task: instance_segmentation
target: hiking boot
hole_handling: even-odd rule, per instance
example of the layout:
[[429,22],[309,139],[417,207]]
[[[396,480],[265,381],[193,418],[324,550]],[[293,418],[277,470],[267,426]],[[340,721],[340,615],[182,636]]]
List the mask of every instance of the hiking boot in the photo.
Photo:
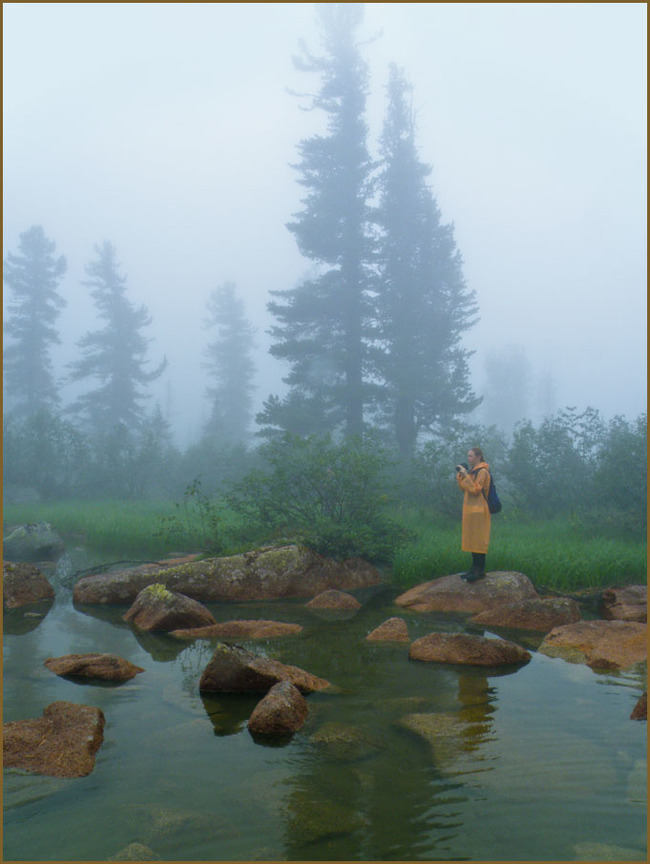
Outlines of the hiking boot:
[[465,581],[470,582],[474,582],[484,578],[486,574],[485,571],[477,571],[475,570],[469,574],[462,577]]

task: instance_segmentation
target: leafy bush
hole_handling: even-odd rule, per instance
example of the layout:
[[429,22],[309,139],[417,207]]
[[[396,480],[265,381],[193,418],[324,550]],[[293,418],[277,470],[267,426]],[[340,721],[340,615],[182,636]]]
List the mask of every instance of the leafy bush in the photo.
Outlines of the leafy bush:
[[387,517],[384,511],[389,502],[386,475],[390,462],[385,452],[374,445],[356,440],[335,443],[329,435],[304,438],[286,435],[263,446],[260,451],[268,467],[251,472],[233,488],[228,500],[232,508],[244,517],[246,531],[256,537],[302,543],[322,554],[339,559],[356,556],[379,562],[390,560],[394,552],[410,535],[405,528]]

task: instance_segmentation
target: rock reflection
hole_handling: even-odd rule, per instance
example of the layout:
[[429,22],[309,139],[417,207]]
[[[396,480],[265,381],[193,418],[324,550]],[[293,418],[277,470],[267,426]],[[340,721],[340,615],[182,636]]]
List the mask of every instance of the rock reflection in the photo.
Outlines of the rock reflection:
[[54,602],[53,600],[42,600],[15,609],[7,610],[3,610],[3,630],[5,634],[12,635],[21,635],[35,630],[42,622],[52,607]]

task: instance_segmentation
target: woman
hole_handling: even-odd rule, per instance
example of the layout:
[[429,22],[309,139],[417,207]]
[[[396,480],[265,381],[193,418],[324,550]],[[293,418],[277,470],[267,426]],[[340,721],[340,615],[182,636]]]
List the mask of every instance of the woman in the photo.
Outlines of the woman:
[[491,480],[489,472],[489,465],[485,461],[481,448],[473,447],[468,452],[467,458],[469,470],[461,465],[457,466],[457,483],[464,492],[462,519],[462,550],[472,553],[472,569],[460,577],[468,582],[473,582],[485,577],[485,563],[490,539],[491,517],[486,500]]

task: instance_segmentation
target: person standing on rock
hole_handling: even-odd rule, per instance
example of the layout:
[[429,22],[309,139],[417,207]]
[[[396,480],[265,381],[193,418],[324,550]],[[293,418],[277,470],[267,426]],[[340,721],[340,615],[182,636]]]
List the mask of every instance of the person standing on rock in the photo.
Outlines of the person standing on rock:
[[472,447],[467,454],[468,466],[462,465],[456,466],[458,487],[464,491],[462,518],[462,535],[461,550],[472,553],[472,568],[460,577],[467,582],[473,582],[485,577],[485,564],[490,540],[491,518],[487,501],[487,496],[491,480],[488,463],[484,461],[484,456],[480,447]]

